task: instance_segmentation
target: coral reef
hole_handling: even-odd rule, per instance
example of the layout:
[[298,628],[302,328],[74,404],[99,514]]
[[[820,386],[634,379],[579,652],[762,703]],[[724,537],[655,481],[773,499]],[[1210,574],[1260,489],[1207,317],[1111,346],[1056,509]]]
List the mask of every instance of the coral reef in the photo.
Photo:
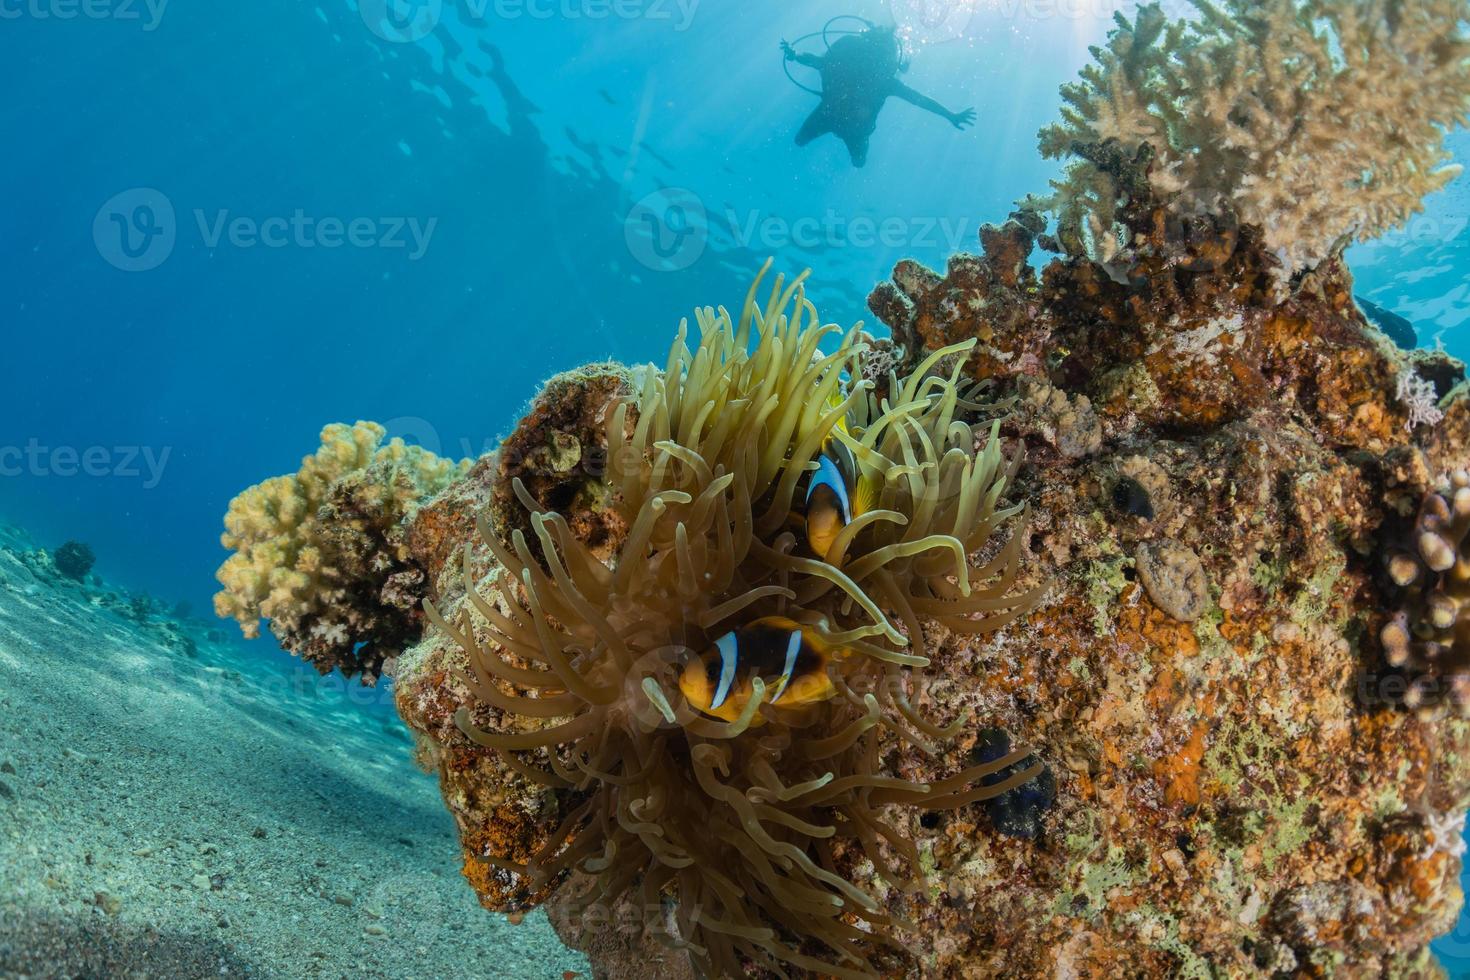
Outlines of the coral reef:
[[[1116,214],[1134,247],[1104,263],[1072,255],[1035,272],[1025,260],[1044,230],[1031,210],[982,231],[982,254],[954,256],[942,274],[905,261],[869,299],[896,339],[880,346],[822,327],[795,287],[730,317],[703,310],[692,350],[679,338],[665,370],[598,364],[549,382],[504,445],[399,523],[400,560],[420,572],[434,628],[394,663],[395,699],[460,828],[465,875],[485,907],[518,914],[540,904],[603,978],[760,974],[921,977],[1325,974],[1434,975],[1428,942],[1453,923],[1461,902],[1459,829],[1470,797],[1470,723],[1460,716],[1466,666],[1459,639],[1470,494],[1470,413],[1464,365],[1438,352],[1403,352],[1363,318],[1341,259],[1330,257],[1283,289],[1272,247],[1255,225],[1179,224],[1146,179],[1148,155],[1098,157],[1136,191]],[[850,652],[833,661],[834,697],[788,710],[766,703],[763,675],[735,720],[712,718],[682,698],[678,668],[742,622],[780,614]],[[805,553],[793,504],[818,452],[833,439],[882,469],[884,493],[820,560]],[[1006,535],[1001,490],[1030,509],[1024,531]],[[1023,468],[1002,461],[1002,440],[1025,447]],[[319,517],[341,512],[341,492],[320,495]]]
[[1402,223],[1421,209],[1423,196],[1441,188],[1458,173],[1443,145],[1444,132],[1470,115],[1470,5],[1461,0],[1222,0],[1191,0],[1198,16],[1171,21],[1158,4],[1143,5],[1132,21],[1116,13],[1117,28],[1076,83],[1064,86],[1062,119],[1040,134],[1043,154],[1073,160],[1045,206],[1057,212],[1061,244],[1073,255],[1085,254],[1106,263],[1133,245],[1117,215],[1119,203],[1138,192],[1101,159],[1110,154],[1134,155],[1146,147],[1151,160],[1146,180],[1168,207],[1163,220],[1186,224],[1210,216],[1233,216],[1263,231],[1265,244],[1290,274],[1315,266],[1351,239],[1366,240]]
[[[984,420],[1003,407],[1000,433],[1027,448],[1011,494],[1031,507],[1006,596],[1050,587],[1044,602],[993,634],[952,629],[894,588],[872,594],[879,614],[924,643],[909,703],[957,726],[926,755],[890,726],[891,704],[878,704],[879,772],[914,782],[991,765],[964,806],[886,808],[888,840],[843,839],[848,820],[777,808],[805,829],[836,826],[830,868],[869,885],[878,909],[847,908],[900,946],[862,943],[869,971],[915,977],[1327,974],[1347,963],[1364,974],[1433,975],[1428,942],[1452,924],[1460,906],[1458,824],[1470,799],[1470,731],[1447,696],[1459,668],[1444,610],[1461,582],[1424,530],[1459,548],[1458,495],[1470,426],[1463,365],[1439,353],[1400,351],[1362,317],[1340,259],[1328,260],[1281,295],[1271,251],[1255,227],[1181,229],[1146,185],[1120,214],[1138,248],[1108,264],[1056,258],[1039,275],[1024,262],[1040,230],[1032,213],[985,229],[982,254],[954,256],[943,274],[903,262],[869,302],[900,339],[882,350],[890,377],[846,367],[899,405],[913,371],[940,390],[961,372],[986,385],[977,445],[998,446]],[[395,696],[461,828],[466,876],[487,908],[516,911],[544,903],[561,933],[608,978],[732,973],[731,959],[690,960],[656,941],[690,942],[761,963],[771,941],[807,940],[774,956],[791,976],[864,969],[834,952],[830,921],[792,899],[776,916],[764,911],[788,885],[824,890],[819,878],[759,877],[761,851],[708,805],[720,787],[769,805],[773,787],[820,776],[813,768],[770,783],[723,739],[691,736],[686,723],[729,729],[678,704],[666,659],[652,657],[603,703],[639,712],[663,741],[656,775],[609,768],[636,731],[572,689],[598,680],[599,644],[650,644],[668,632],[676,599],[702,611],[709,514],[698,503],[730,469],[682,453],[680,411],[640,411],[673,397],[652,372],[599,368],[539,400],[506,445],[532,448],[530,468],[489,458],[421,513],[410,532],[445,624],[397,662]],[[715,924],[690,919],[682,900],[714,887],[659,862],[686,845],[673,811],[687,808],[740,854],[718,859],[763,915],[741,920],[715,898],[704,903]],[[752,552],[770,569],[799,554],[775,512],[752,508]],[[1396,389],[1407,372],[1432,385],[1442,419],[1414,427]],[[604,482],[535,448],[572,446],[608,465]],[[748,730],[776,768],[792,763],[778,724]],[[881,626],[856,602],[822,609],[833,628]],[[708,379],[718,357],[677,355],[669,378]],[[632,553],[644,556],[626,576],[651,582],[632,594],[612,585]],[[692,651],[709,638],[707,628],[670,645]],[[484,512],[483,540],[470,533],[466,515]],[[1115,158],[1123,179],[1137,179],[1136,160]],[[1022,767],[1029,778],[980,799]],[[701,786],[695,752],[719,779]],[[809,842],[794,826],[780,840]],[[966,359],[943,353],[973,343]]]
[[[959,376],[965,345],[932,353],[909,374],[885,380],[893,402],[878,403],[863,381],[844,391],[841,376],[859,377],[862,346],[851,333],[831,355],[817,350],[838,328],[819,324],[798,280],[758,305],[754,286],[738,322],[712,310],[699,311],[699,344],[688,350],[682,329],[665,371],[641,370],[635,395],[624,372],[601,368],[577,376],[583,400],[566,398],[567,380],[554,382],[506,443],[493,479],[464,481],[448,498],[478,486],[490,502],[479,540],[490,555],[463,554],[459,590],[427,608],[438,627],[395,673],[400,712],[427,740],[466,843],[467,873],[488,906],[510,910],[550,899],[595,936],[591,915],[619,906],[642,910],[638,935],[682,950],[704,975],[735,976],[751,964],[862,978],[903,962],[906,905],[924,892],[925,863],[912,837],[927,822],[981,800],[1007,798],[1002,822],[1024,835],[1051,792],[1005,798],[1043,773],[1024,747],[966,760],[975,738],[963,714],[942,725],[926,718],[930,642],[939,637],[992,634],[1033,604],[1039,593],[1014,589],[1022,536],[996,534],[1019,511],[998,505],[1011,474],[984,406]],[[676,681],[685,664],[722,633],[775,613],[842,652],[829,668],[833,697],[787,706],[763,699],[768,678],[753,677],[753,694],[733,720],[716,720],[686,702]],[[821,560],[806,553],[789,524],[799,483],[828,439],[848,441],[880,479],[876,506],[853,521]],[[600,503],[622,519],[574,523],[533,496],[517,460],[585,446],[607,461],[601,489],[565,494],[581,477],[540,485],[567,503]],[[953,764],[927,761],[953,742]],[[510,814],[494,800],[523,799]]]
[[[1146,185],[1119,214],[1136,249],[1105,264],[1077,258],[1052,260],[1039,278],[1023,270],[1017,288],[976,307],[945,307],[944,299],[994,281],[1035,233],[1017,220],[991,231],[984,255],[955,255],[944,276],[902,264],[869,301],[895,332],[951,343],[973,336],[997,396],[1017,398],[1005,430],[1028,445],[1016,491],[1032,502],[1030,551],[1058,587],[1005,643],[972,642],[953,653],[967,698],[1054,764],[1057,799],[1034,841],[997,842],[966,827],[932,843],[933,865],[947,892],[926,920],[937,952],[920,976],[1322,975],[1350,963],[1354,974],[1434,975],[1427,942],[1452,925],[1460,906],[1458,824],[1470,799],[1470,729],[1451,708],[1463,667],[1457,646],[1463,477],[1470,431],[1463,365],[1437,353],[1399,351],[1361,317],[1340,259],[1326,261],[1283,297],[1271,272],[1275,259],[1258,228],[1236,227],[1208,264],[1188,257],[1210,237],[1188,237]],[[1440,421],[1410,428],[1416,410],[1397,395],[1406,374],[1432,387]],[[1138,180],[1138,161],[1117,157],[1120,180]]]
[[1457,469],[1443,485],[1426,495],[1403,541],[1386,555],[1385,570],[1399,596],[1401,607],[1379,634],[1389,665],[1405,671],[1410,680],[1402,696],[1406,705],[1424,712],[1445,705],[1461,717],[1470,717],[1470,598],[1470,558],[1466,533],[1470,531],[1470,473]]
[[217,615],[237,620],[245,637],[257,637],[262,616],[285,648],[309,661],[323,674],[340,667],[344,673],[375,680],[385,660],[417,640],[422,630],[421,604],[427,585],[424,570],[411,558],[406,524],[422,503],[468,471],[469,461],[456,464],[396,438],[384,444],[385,429],[373,422],[359,422],[354,425],[332,424],[321,431],[321,448],[305,458],[297,474],[271,478],[241,493],[229,504],[222,544],[233,552],[216,574],[224,589],[214,597]]
[[88,545],[73,540],[68,541],[58,548],[54,556],[55,567],[60,573],[73,580],[80,582],[85,580],[95,564],[95,555]]
[[[533,401],[528,413],[495,454],[498,462],[497,493],[489,518],[499,540],[509,547],[515,529],[534,539],[535,533],[528,514],[511,489],[518,479],[533,499],[572,522],[573,535],[607,559],[606,548],[627,530],[620,509],[610,505],[612,489],[604,478],[607,470],[606,446],[602,444],[614,403],[633,395],[635,380],[626,367],[606,362],[567,372],[548,380]],[[587,433],[597,433],[597,441],[590,445],[583,443]],[[586,519],[601,522],[600,526],[581,526]],[[637,418],[634,410],[627,422],[630,427]]]
[[[134,593],[115,588],[89,569],[79,577],[62,569],[66,545],[53,552],[36,546],[28,534],[22,529],[0,523],[0,593],[13,592],[28,602],[41,597],[41,601],[63,600],[93,609],[118,621],[113,623],[190,658],[196,657],[201,642],[220,642],[224,636],[216,631],[197,629],[198,625],[168,615],[164,604],[146,593]],[[85,544],[80,546],[89,556],[90,551]]]
[[[1042,146],[1072,163],[1050,200],[1030,200],[939,273],[907,260],[869,298],[891,341],[819,326],[797,283],[739,315],[702,310],[695,344],[682,331],[664,370],[598,365],[552,379],[497,454],[391,525],[395,556],[418,573],[434,628],[393,664],[395,700],[460,829],[465,875],[485,907],[517,914],[540,904],[603,978],[722,976],[1435,976],[1429,941],[1456,921],[1470,761],[1462,619],[1470,511],[1470,407],[1464,365],[1440,353],[1400,351],[1358,308],[1340,246],[1401,222],[1449,178],[1441,138],[1470,106],[1464,0],[1193,1],[1198,18],[1170,23],[1156,4],[1119,23]],[[778,707],[758,672],[732,721],[685,699],[679,669],[755,620],[781,615],[836,649],[823,699]],[[882,473],[882,494],[817,555],[804,551],[799,486],[833,443]],[[281,606],[294,610],[333,583],[287,578]],[[1028,262],[1035,245],[1060,253],[1038,274]],[[1024,468],[1004,464],[1001,441],[1024,447]],[[263,609],[268,590],[250,588],[240,614]],[[1026,525],[1001,530],[1024,500]]]

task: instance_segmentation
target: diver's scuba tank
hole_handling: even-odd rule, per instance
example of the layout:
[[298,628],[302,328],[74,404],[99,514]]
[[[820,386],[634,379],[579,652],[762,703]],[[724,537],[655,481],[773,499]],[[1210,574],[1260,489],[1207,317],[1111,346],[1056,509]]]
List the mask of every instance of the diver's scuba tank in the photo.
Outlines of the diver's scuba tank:
[[[859,15],[847,14],[831,17],[821,29],[801,36],[789,43],[790,48],[795,49],[805,42],[820,38],[825,52],[832,50],[834,38],[863,35],[881,29],[877,23]],[[908,72],[910,65],[909,55],[895,25],[891,30],[899,72]],[[783,68],[789,80],[799,88],[820,97],[823,93],[804,84],[792,75],[790,67],[792,58],[783,57]],[[842,22],[857,22],[861,27],[833,27]],[[788,45],[783,39],[782,44],[783,53]]]

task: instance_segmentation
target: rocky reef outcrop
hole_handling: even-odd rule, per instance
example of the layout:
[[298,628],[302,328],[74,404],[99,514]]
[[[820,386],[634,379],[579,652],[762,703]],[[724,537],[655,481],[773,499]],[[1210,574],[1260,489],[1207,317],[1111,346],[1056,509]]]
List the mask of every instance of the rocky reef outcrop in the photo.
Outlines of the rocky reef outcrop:
[[[358,497],[344,526],[381,528],[434,624],[392,664],[395,698],[460,830],[465,876],[485,907],[517,917],[538,905],[606,979],[726,974],[866,977],[1437,976],[1428,943],[1455,923],[1470,777],[1470,558],[1470,415],[1464,365],[1440,352],[1399,350],[1356,306],[1341,243],[1400,222],[1447,179],[1441,136],[1470,106],[1468,47],[1459,0],[1431,5],[1197,1],[1198,21],[1170,23],[1156,4],[1119,23],[1041,147],[1071,164],[1049,199],[1032,198],[939,272],[905,260],[868,300],[892,338],[849,335],[833,355],[798,282],[738,316],[703,310],[694,352],[680,333],[667,371],[598,364],[552,379],[498,452],[464,471],[437,460],[396,509]],[[825,668],[834,694],[798,720],[751,723],[767,689],[757,671],[738,717],[718,722],[668,684],[669,667],[737,636],[739,612],[796,614],[789,662],[807,630],[853,647],[831,664],[883,663],[875,690],[852,687],[849,666]],[[363,586],[370,606],[384,597],[377,567],[304,578],[296,546],[342,508],[313,489],[308,508],[236,508],[261,526],[240,548],[221,610],[251,626],[272,596],[291,614]],[[857,461],[851,497],[877,472],[879,507],[844,511],[835,544],[817,550],[796,489],[835,440]]]
[[[1161,212],[1136,205],[1131,228],[1141,258],[1121,273],[1087,261],[1053,261],[1038,279],[1014,264],[1031,239],[1023,219],[986,233],[998,244],[979,256],[956,255],[943,276],[904,266],[870,301],[898,335],[946,341],[982,337],[979,368],[1018,396],[1010,429],[1029,445],[1021,492],[1034,503],[1031,546],[1058,583],[1050,601],[1027,621],[1024,636],[962,652],[981,702],[1058,760],[1060,796],[1040,845],[984,840],[980,867],[1024,866],[1027,884],[959,877],[962,909],[942,916],[950,928],[983,921],[1013,969],[1027,974],[1118,975],[1135,957],[1152,974],[1317,972],[1347,963],[1364,972],[1430,970],[1424,949],[1459,913],[1459,833],[1467,800],[1466,726],[1457,711],[1405,709],[1423,682],[1378,640],[1397,592],[1388,568],[1427,493],[1467,459],[1463,366],[1440,354],[1401,355],[1354,308],[1349,273],[1337,259],[1303,278],[1285,303],[1275,301],[1272,262],[1253,227],[1189,239]],[[1413,408],[1397,400],[1399,375],[1414,371],[1437,386],[1443,418],[1431,428],[1408,428]],[[1453,678],[1436,674],[1439,691],[1412,704],[1442,703]]]
[[[1000,728],[1043,760],[1053,792],[912,817],[925,887],[887,900],[912,926],[910,955],[880,972],[925,977],[1324,974],[1349,964],[1356,973],[1434,974],[1428,941],[1451,927],[1459,910],[1460,829],[1470,793],[1470,727],[1447,697],[1410,696],[1425,680],[1380,641],[1402,589],[1390,567],[1446,475],[1467,465],[1463,365],[1443,355],[1401,353],[1354,307],[1349,273],[1337,259],[1300,278],[1282,303],[1273,258],[1254,229],[1184,229],[1143,200],[1128,212],[1139,248],[1125,271],[1081,259],[1055,259],[1038,275],[1026,261],[1040,225],[1026,213],[984,232],[981,254],[954,256],[943,275],[905,262],[870,304],[910,351],[978,339],[967,368],[1013,404],[1001,432],[1025,445],[1027,461],[1012,492],[1030,504],[1022,586],[1050,585],[1045,600],[1018,623],[979,639],[939,632],[924,699],[970,717],[941,760],[953,772]],[[472,702],[459,648],[434,631],[398,664],[397,704],[435,767],[465,843],[465,874],[487,907],[513,912],[557,900],[553,888],[532,889],[503,863],[523,860],[556,831],[568,803],[462,735],[452,717]],[[511,437],[521,476],[573,506],[578,536],[604,546],[627,533],[602,521],[585,469],[562,465],[605,449],[601,413],[553,385]],[[482,465],[421,513],[411,536],[441,595],[459,587],[453,555],[474,537],[441,513],[486,510],[500,527],[513,515],[505,465]],[[561,930],[607,977],[684,976],[688,966],[644,937],[644,908],[561,914]],[[1436,385],[1441,420],[1413,428],[1396,391],[1403,371]],[[623,371],[584,374],[580,389],[595,403],[621,391]]]

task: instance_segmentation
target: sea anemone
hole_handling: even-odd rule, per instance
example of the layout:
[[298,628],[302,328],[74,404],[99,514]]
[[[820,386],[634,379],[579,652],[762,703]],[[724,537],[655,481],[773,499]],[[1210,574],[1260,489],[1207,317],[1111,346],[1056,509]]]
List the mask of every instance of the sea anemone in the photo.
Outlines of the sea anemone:
[[[973,634],[997,629],[1029,609],[1039,595],[1015,591],[1021,534],[992,543],[1000,527],[1021,510],[999,504],[1015,468],[1003,458],[995,424],[976,423],[987,411],[976,387],[960,381],[966,345],[935,351],[877,401],[862,373],[860,336],[820,322],[802,287],[803,275],[786,287],[779,277],[763,308],[753,284],[737,325],[724,308],[697,312],[698,342],[690,351],[682,325],[664,371],[644,370],[637,393],[609,412],[607,479],[629,532],[609,566],[573,535],[566,517],[543,507],[516,481],[532,533],[515,529],[503,540],[483,517],[480,532],[502,568],[478,585],[465,552],[467,602],[453,624],[428,604],[429,617],[465,651],[471,671],[462,677],[481,705],[455,718],[468,738],[502,753],[512,770],[559,793],[561,824],[526,865],[488,858],[543,889],[574,869],[588,873],[588,891],[569,904],[637,901],[660,939],[686,951],[704,975],[741,976],[749,963],[784,974],[783,965],[849,979],[875,975],[871,958],[903,922],[855,879],[867,874],[906,894],[920,887],[919,849],[884,808],[894,804],[940,811],[995,797],[1037,775],[1039,763],[986,786],[983,780],[1029,757],[1026,747],[942,778],[921,782],[893,776],[884,755],[905,743],[932,757],[965,719],[939,725],[918,713],[911,698],[926,666],[926,627]],[[734,721],[709,717],[683,698],[678,675],[717,638],[766,615],[786,617],[845,654],[829,662],[831,698],[792,706],[768,703],[762,677]],[[850,522],[823,559],[803,551],[797,494],[824,445],[835,438],[882,476],[877,507]],[[819,350],[824,340],[841,337],[834,353]]]

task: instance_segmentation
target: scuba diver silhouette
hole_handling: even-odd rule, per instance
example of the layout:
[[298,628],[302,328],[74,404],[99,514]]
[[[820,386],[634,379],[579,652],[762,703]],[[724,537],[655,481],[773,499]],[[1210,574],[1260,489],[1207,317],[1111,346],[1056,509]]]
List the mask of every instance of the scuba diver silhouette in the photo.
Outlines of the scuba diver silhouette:
[[[864,166],[879,113],[889,96],[898,98],[946,119],[959,130],[975,122],[975,111],[971,107],[956,113],[902,83],[896,75],[909,69],[893,27],[881,27],[861,18],[848,15],[831,19],[822,30],[805,36],[792,43],[780,42],[788,77],[798,86],[822,99],[797,133],[795,143],[801,147],[830,132],[846,143],[854,167]],[[820,71],[822,84],[820,91],[807,87],[791,77],[789,65],[793,62]],[[797,51],[795,45],[820,35],[825,42],[829,34],[844,35],[828,44],[825,55]],[[867,25],[863,30],[832,30],[833,22],[852,19]]]

